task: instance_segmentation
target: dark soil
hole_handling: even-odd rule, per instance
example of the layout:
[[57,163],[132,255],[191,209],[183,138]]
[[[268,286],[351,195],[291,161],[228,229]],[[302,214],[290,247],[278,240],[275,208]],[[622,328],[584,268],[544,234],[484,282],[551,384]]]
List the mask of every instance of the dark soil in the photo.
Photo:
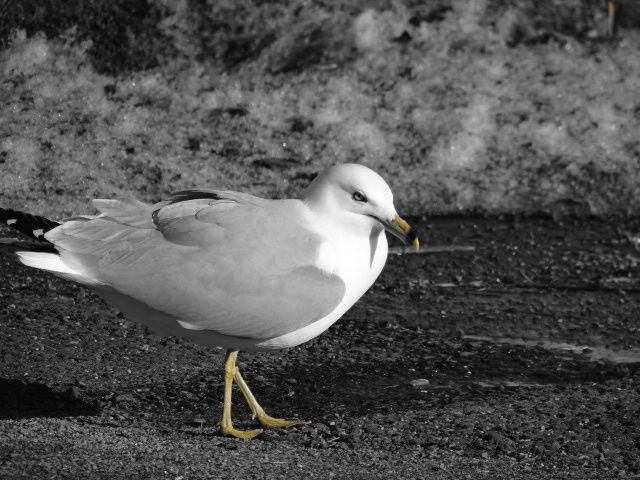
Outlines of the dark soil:
[[[177,339],[153,337],[82,288],[20,265],[9,252],[0,255],[4,282],[0,286],[1,325],[0,358],[0,478],[8,478],[372,478],[501,479],[526,478],[640,478],[640,336],[638,220],[586,220],[447,218],[421,220],[418,225],[429,245],[472,245],[475,250],[392,257],[377,284],[341,321],[316,340],[290,351],[240,355],[240,366],[259,400],[272,415],[306,417],[314,422],[308,426],[267,431],[261,438],[249,441],[222,437],[216,425],[222,400],[222,353]],[[233,416],[240,427],[252,427],[249,414],[238,396]]]

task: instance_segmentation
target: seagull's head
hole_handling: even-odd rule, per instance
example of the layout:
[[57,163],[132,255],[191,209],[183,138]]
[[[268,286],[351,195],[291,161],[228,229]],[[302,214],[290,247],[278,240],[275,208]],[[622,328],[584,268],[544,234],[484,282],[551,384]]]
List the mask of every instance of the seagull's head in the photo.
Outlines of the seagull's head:
[[318,175],[305,191],[302,198],[316,213],[330,215],[337,219],[344,219],[350,228],[358,230],[379,231],[383,228],[407,244],[411,244],[418,251],[419,241],[415,230],[404,220],[398,215],[393,203],[393,195],[388,185],[382,177],[372,170],[362,165],[354,164],[341,164],[329,168]]

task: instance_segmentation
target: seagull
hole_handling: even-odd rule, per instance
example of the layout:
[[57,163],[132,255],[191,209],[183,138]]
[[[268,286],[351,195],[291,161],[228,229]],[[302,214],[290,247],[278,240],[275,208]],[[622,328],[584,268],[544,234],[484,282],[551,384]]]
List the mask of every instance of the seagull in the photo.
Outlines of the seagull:
[[181,191],[158,203],[150,204],[131,198],[93,200],[93,205],[101,214],[76,216],[58,222],[10,209],[0,209],[0,220],[31,237],[29,241],[3,238],[0,244],[13,247],[21,263],[87,286],[120,310],[130,319],[144,325],[157,334],[179,336],[207,346],[223,347],[227,350],[224,365],[224,400],[220,427],[223,434],[241,438],[254,438],[264,429],[241,430],[234,427],[231,414],[232,387],[235,382],[261,427],[284,427],[309,423],[298,419],[282,419],[269,416],[255,398],[236,365],[238,352],[289,348],[311,340],[329,328],[367,291],[382,271],[388,254],[386,231],[419,250],[418,234],[395,211],[391,189],[379,174],[360,164],[342,164],[330,167],[315,178],[298,199],[266,199],[234,191],[203,189]]

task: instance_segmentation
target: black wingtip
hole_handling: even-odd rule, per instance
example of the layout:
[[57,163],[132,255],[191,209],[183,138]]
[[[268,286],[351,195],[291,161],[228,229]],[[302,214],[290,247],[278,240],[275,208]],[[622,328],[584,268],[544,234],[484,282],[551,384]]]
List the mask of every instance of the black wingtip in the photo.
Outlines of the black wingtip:
[[0,238],[0,247],[6,247],[21,251],[25,251],[53,253],[59,253],[53,244],[47,241],[29,240],[24,240],[17,238]]
[[44,237],[45,233],[60,225],[59,223],[48,219],[44,217],[34,215],[10,209],[0,208],[0,222],[4,223],[14,229],[35,240],[46,242]]

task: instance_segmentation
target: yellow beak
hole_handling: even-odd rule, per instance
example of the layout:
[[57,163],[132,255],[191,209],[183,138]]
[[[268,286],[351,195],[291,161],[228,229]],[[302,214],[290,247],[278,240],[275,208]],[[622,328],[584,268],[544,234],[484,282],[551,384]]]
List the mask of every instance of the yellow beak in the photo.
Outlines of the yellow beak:
[[417,233],[407,222],[398,215],[390,222],[382,222],[386,230],[407,244],[411,244],[416,251],[419,251],[419,247],[420,245]]

